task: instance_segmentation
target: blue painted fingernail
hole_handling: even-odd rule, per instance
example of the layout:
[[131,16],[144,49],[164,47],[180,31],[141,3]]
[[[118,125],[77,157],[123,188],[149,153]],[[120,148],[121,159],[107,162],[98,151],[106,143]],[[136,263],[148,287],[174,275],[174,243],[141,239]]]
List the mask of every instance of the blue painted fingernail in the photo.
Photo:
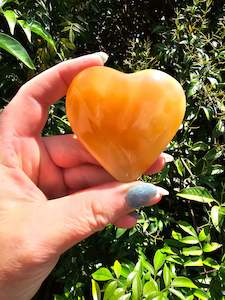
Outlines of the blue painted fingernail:
[[144,204],[156,196],[158,191],[156,187],[152,184],[147,183],[143,183],[136,186],[130,188],[126,196],[127,204],[128,202],[129,207],[134,208],[138,208],[144,206],[146,205]]

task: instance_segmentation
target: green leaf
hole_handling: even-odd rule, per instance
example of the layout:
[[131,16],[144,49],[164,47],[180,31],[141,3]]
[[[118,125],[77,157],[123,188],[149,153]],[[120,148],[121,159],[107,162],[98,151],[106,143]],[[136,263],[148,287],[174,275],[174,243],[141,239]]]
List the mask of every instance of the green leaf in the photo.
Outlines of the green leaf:
[[182,234],[173,230],[172,231],[172,237],[176,240],[180,241],[182,238]]
[[218,147],[218,148],[215,147],[208,151],[204,157],[204,159],[206,159],[208,161],[214,161],[221,157],[223,155],[223,151]]
[[185,296],[179,291],[172,288],[169,288],[169,291],[180,299],[182,300],[186,300]]
[[121,274],[121,265],[117,259],[114,264],[113,269],[116,275],[116,276],[118,280]]
[[127,286],[130,286],[134,279],[137,273],[138,272],[134,271],[130,273],[127,278]]
[[20,25],[24,32],[29,42],[31,43],[31,29],[28,23],[24,20],[17,20],[17,23]]
[[121,276],[125,277],[126,279],[128,275],[133,271],[134,267],[133,263],[129,262],[130,263],[126,263],[122,264],[121,269]]
[[192,267],[203,266],[203,263],[202,258],[197,257],[193,257],[191,258],[190,258],[186,260],[185,261],[183,265],[186,267]]
[[191,149],[193,150],[191,151],[207,151],[209,147],[208,145],[201,141],[199,141],[192,145]]
[[212,196],[208,191],[206,188],[202,187],[191,187],[193,188],[188,188],[184,189],[179,193],[176,195],[185,199],[186,199],[198,202],[205,203],[210,203],[216,200],[212,197]]
[[224,173],[224,167],[223,166],[219,164],[214,164],[216,165],[212,165],[211,168],[211,175],[216,175]]
[[182,250],[182,254],[186,256],[198,256],[202,255],[203,252],[201,248],[197,246],[192,246],[194,247],[184,248]]
[[175,254],[175,253],[172,249],[172,248],[167,245],[163,245],[165,246],[161,249],[161,252],[168,254]]
[[197,79],[193,80],[189,86],[188,91],[188,97],[194,96],[200,88],[201,86],[199,80],[200,79]]
[[143,289],[141,277],[137,274],[134,279],[132,283],[132,300],[137,300],[141,299],[142,293],[142,289]]
[[179,159],[175,160],[174,164],[175,162],[175,164],[179,175],[182,176],[184,175],[185,169],[180,159],[178,158]]
[[205,114],[208,121],[210,121],[212,118],[214,113],[212,108],[211,107],[207,107],[203,106],[200,108],[202,108]]
[[197,299],[202,300],[208,300],[209,298],[209,296],[204,292],[200,290],[195,290],[194,295],[195,297],[196,295]]
[[214,129],[213,130],[212,134],[214,138],[218,138],[220,136],[224,134],[225,130],[225,124],[224,120],[220,119],[217,123]]
[[113,276],[109,269],[102,267],[92,274],[92,276],[95,280],[100,281],[106,281],[114,278],[113,277]]
[[191,236],[187,236],[183,238],[179,241],[185,244],[198,244],[199,242],[198,238]]
[[203,245],[203,251],[206,252],[212,252],[222,247],[222,244],[216,243],[217,242],[213,242],[209,244],[209,243]]
[[154,292],[149,293],[148,297],[144,299],[147,300],[156,300],[163,299],[158,297],[162,296],[162,293],[160,292],[156,292],[152,291]]
[[0,48],[1,48],[8,52],[24,63],[25,65],[31,69],[35,69],[35,68],[31,59],[24,47],[16,40],[13,38],[3,33],[0,33]]
[[116,238],[118,239],[127,232],[127,229],[122,228],[118,228],[116,231]]
[[199,237],[199,241],[202,241],[200,242],[204,241],[210,237],[209,230],[209,228],[208,227],[204,227],[200,232],[199,235],[198,239]]
[[166,259],[166,261],[178,264],[178,265],[182,265],[183,263],[182,259],[178,256],[167,256]]
[[154,261],[154,265],[155,273],[159,272],[158,271],[162,266],[166,258],[166,254],[164,254],[159,250],[157,250],[154,256],[153,263]]
[[48,44],[52,46],[55,51],[57,51],[56,48],[55,44],[51,36],[43,27],[39,22],[35,21],[34,21],[30,23],[29,24],[31,31],[42,37],[43,39],[47,41]]
[[221,208],[218,206],[213,206],[211,210],[210,217],[211,215],[212,222],[217,231],[220,232],[221,230],[220,225],[221,227],[221,221],[222,221],[224,217],[222,213],[221,215]]
[[145,283],[143,290],[143,296],[147,297],[151,295],[150,294],[153,292],[156,292],[156,294],[159,290],[158,286],[155,280],[151,278],[150,279],[149,281]]
[[10,29],[10,33],[13,35],[14,35],[14,31],[17,19],[17,16],[14,11],[10,10],[6,10],[5,12],[4,10],[4,15],[6,19]]
[[154,275],[154,268],[153,267],[148,261],[144,260],[143,259],[142,264],[144,268],[145,269],[149,271],[150,271],[151,274]]
[[131,296],[131,293],[124,295],[118,298],[118,300],[129,300]]
[[211,258],[206,258],[203,262],[203,264],[210,267],[214,269],[219,269],[220,267],[221,266],[217,263],[218,262]]
[[140,257],[137,263],[134,268],[134,271],[139,274],[140,278],[142,275],[142,260]]
[[125,289],[123,288],[118,288],[114,291],[113,296],[111,296],[110,300],[119,300],[117,299],[125,294]]
[[104,293],[104,297],[103,300],[110,300],[112,295],[113,295],[113,294],[117,287],[117,281],[113,281],[109,283],[105,289]]
[[166,263],[164,264],[163,273],[163,277],[165,285],[165,287],[168,287],[170,284],[172,279],[171,272]]
[[92,279],[91,282],[92,280],[92,292],[93,300],[101,300],[101,295],[100,288],[98,284],[95,280]]
[[189,278],[183,277],[177,277],[173,280],[172,285],[174,287],[182,287],[193,288],[197,288],[197,287]]
[[196,237],[197,239],[197,234],[194,228],[188,223],[184,221],[179,221],[178,224],[180,228],[184,230],[184,231],[192,236]]

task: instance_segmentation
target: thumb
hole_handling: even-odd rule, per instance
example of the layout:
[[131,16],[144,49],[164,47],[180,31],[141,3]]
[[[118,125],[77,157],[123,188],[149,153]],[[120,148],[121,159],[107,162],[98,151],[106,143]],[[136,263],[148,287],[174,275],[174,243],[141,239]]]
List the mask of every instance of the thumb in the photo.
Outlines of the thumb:
[[169,193],[163,189],[147,183],[137,182],[127,184],[110,183],[89,189],[58,199],[46,202],[47,208],[45,211],[47,214],[48,225],[45,224],[45,228],[48,240],[51,244],[51,249],[59,253],[62,253],[74,245],[97,231],[101,230],[110,223],[114,223],[124,216],[140,207],[152,205],[160,201],[162,196]]

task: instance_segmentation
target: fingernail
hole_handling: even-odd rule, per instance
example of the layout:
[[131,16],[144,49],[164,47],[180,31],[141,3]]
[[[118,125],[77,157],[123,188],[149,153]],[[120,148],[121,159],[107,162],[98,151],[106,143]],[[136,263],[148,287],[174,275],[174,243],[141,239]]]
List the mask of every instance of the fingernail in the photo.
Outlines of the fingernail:
[[138,220],[142,217],[136,212],[133,212],[129,214],[130,216],[136,218],[134,219]]
[[169,195],[169,191],[168,191],[165,189],[161,187],[157,187],[157,190],[160,196],[165,196]]
[[175,161],[174,160],[173,156],[169,155],[171,154],[164,153],[163,156],[166,164],[167,163]]
[[144,183],[140,184],[130,188],[126,196],[127,204],[128,202],[129,207],[134,208],[139,208],[145,205],[146,201],[147,202],[156,196],[158,191],[157,187],[156,187],[152,184],[147,183]]
[[103,64],[105,64],[109,57],[109,55],[104,52],[97,52],[96,55],[97,53],[98,57],[99,55],[102,60]]

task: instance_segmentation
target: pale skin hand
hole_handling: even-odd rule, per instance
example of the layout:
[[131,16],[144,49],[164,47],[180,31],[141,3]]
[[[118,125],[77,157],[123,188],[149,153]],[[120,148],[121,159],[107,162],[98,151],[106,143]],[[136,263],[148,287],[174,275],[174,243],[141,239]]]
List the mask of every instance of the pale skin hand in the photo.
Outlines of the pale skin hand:
[[[65,95],[69,84],[74,76],[83,69],[90,66],[103,64],[99,55],[95,54],[62,63],[44,72],[24,85],[0,116],[0,179],[1,183],[0,198],[0,300],[29,300],[37,291],[44,280],[54,267],[62,253],[80,241],[111,223],[121,227],[133,227],[137,220],[128,214],[133,211],[125,202],[125,196],[128,189],[138,183],[122,184],[118,183],[105,171],[98,164],[72,135],[59,136],[42,138],[40,134],[47,119],[49,106]],[[165,161],[163,153],[154,165],[150,168],[148,173],[154,173],[159,171],[163,168]],[[158,202],[161,197],[159,193],[151,202],[151,205]]]

